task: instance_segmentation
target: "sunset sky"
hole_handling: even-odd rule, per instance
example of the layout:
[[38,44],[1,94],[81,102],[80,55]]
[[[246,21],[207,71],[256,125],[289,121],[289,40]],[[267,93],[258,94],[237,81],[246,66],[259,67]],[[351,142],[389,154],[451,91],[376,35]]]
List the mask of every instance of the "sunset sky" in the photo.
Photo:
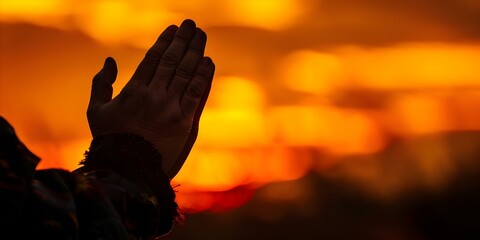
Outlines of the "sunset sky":
[[[378,154],[394,140],[452,131],[480,130],[480,0],[426,0],[422,1],[348,0],[180,0],[170,1],[148,0],[101,0],[97,1],[49,0],[0,0],[0,114],[12,123],[22,141],[43,159],[39,168],[59,167],[74,170],[91,140],[85,114],[92,76],[100,69],[105,58],[112,55],[117,61],[120,73],[113,89],[118,93],[159,33],[170,24],[180,24],[184,18],[192,18],[208,35],[206,54],[214,59],[216,70],[213,88],[201,121],[199,137],[188,160],[174,182],[180,185],[179,202],[186,210],[199,211],[209,209],[215,201],[204,193],[220,193],[243,187],[253,190],[267,183],[299,179],[310,171],[325,171],[349,156]],[[422,162],[415,165],[432,185],[441,182],[437,168],[451,165]],[[359,181],[384,177],[374,172],[375,166],[366,164],[360,174],[355,167],[348,174]],[[233,207],[248,200],[242,197]],[[390,185],[382,186],[377,189],[388,189]]]

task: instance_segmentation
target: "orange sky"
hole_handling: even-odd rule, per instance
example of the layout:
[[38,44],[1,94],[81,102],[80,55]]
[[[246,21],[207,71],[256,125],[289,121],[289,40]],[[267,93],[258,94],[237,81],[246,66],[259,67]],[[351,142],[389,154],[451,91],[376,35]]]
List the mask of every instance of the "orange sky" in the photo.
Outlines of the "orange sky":
[[[477,0],[407,1],[356,0],[332,1],[296,0],[168,1],[138,0],[133,1],[13,0],[0,1],[0,113],[10,121],[26,144],[43,159],[40,168],[59,167],[73,170],[91,140],[85,116],[91,78],[100,68],[106,56],[117,58],[120,72],[115,88],[117,93],[129,78],[148,47],[165,27],[172,23],[179,24],[183,18],[193,18],[208,34],[207,54],[213,58],[217,66],[215,82],[201,122],[200,135],[190,157],[175,181],[184,193],[228,191],[240,186],[255,188],[269,182],[299,179],[311,169],[323,170],[337,158],[357,154],[371,154],[382,150],[393,139],[454,130],[480,130],[480,74],[480,4]],[[209,204],[200,205],[187,197],[180,200],[185,208],[195,210],[208,209]],[[328,164],[307,153],[301,154],[306,148],[331,156]]]

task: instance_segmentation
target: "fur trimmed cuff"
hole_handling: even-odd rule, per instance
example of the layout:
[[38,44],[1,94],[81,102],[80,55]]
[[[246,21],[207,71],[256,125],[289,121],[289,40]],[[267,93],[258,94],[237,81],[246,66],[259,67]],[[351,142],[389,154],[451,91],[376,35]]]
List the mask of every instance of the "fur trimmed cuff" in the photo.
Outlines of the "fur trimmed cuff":
[[151,185],[144,181],[151,178],[160,179],[169,182],[169,180],[166,176],[161,167],[161,155],[151,144],[142,137],[134,134],[126,133],[116,133],[97,137],[92,140],[89,150],[85,152],[85,158],[81,163],[86,169],[91,170],[105,169],[112,170],[134,182],[143,182],[148,185]]
[[170,184],[170,180],[161,168],[161,155],[153,146],[150,142],[146,141],[143,137],[129,133],[115,133],[96,137],[92,141],[89,150],[85,152],[85,159],[79,163],[84,166],[75,171],[79,173],[84,173],[96,170],[104,169],[113,171],[129,180],[150,195],[154,195],[157,201],[159,218],[158,227],[157,234],[161,234],[170,231],[175,220],[179,218],[178,207],[175,201],[175,192]]

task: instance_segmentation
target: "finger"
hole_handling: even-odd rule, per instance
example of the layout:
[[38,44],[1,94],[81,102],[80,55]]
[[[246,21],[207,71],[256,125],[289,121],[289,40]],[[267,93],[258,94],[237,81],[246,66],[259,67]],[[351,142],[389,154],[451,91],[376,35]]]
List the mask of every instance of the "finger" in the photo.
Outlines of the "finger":
[[154,75],[161,58],[165,51],[169,46],[174,38],[175,34],[178,29],[178,27],[174,25],[171,25],[164,30],[150,49],[146,53],[144,58],[140,63],[128,84],[128,85],[143,84],[148,85]]
[[194,36],[181,62],[177,68],[173,77],[173,78],[167,87],[167,91],[171,92],[174,96],[175,95],[181,96],[185,89],[188,84],[193,77],[195,73],[198,64],[202,59],[206,43],[207,37],[204,31],[199,28],[197,28]]
[[[167,176],[171,179],[173,179],[181,169],[185,162],[195,142],[198,135],[199,127],[199,121],[205,105],[208,98],[211,87],[211,81],[213,78],[213,73],[215,69],[214,63],[213,66],[208,69],[206,73],[212,72],[211,74],[210,81],[208,81],[208,84],[204,90],[202,96],[198,102],[196,108],[193,118],[192,128],[184,146],[179,156],[167,172]],[[203,61],[211,61],[210,59]]]
[[[209,57],[204,57],[201,62],[198,66],[195,75],[186,87],[181,97],[180,102],[180,106],[185,117],[193,119],[196,114],[201,114],[201,112],[206,102],[206,98],[208,95],[213,77],[215,69],[215,65]],[[198,109],[200,112],[197,112]]]
[[166,88],[170,81],[178,65],[183,57],[188,46],[195,32],[196,26],[194,21],[187,19],[181,25],[179,29],[178,29],[172,42],[161,58],[151,83],[153,88],[160,89],[161,87]]
[[114,59],[109,57],[105,60],[103,68],[93,77],[92,86],[90,99],[89,108],[101,104],[108,102],[112,99],[113,89],[112,85],[115,81],[117,76],[117,67],[116,63]]

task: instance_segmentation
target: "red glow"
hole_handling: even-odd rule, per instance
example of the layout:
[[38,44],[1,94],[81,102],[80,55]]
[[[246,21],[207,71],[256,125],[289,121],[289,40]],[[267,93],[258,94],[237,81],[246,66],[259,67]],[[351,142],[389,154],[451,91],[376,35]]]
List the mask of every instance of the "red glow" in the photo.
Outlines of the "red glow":
[[[209,210],[222,211],[237,207],[248,201],[257,187],[273,182],[296,180],[313,170],[323,171],[332,167],[341,157],[375,153],[384,149],[392,138],[406,138],[418,135],[460,130],[480,130],[480,74],[480,43],[444,27],[444,23],[416,22],[413,29],[411,21],[400,22],[393,16],[393,20],[378,11],[367,12],[368,16],[360,16],[349,7],[330,16],[316,1],[273,0],[191,1],[86,1],[81,4],[68,0],[29,1],[0,1],[0,22],[2,26],[0,60],[0,113],[12,122],[21,138],[42,160],[40,168],[59,167],[74,170],[90,140],[85,114],[91,78],[100,67],[104,56],[112,55],[118,59],[120,72],[115,88],[116,94],[129,78],[143,54],[161,29],[192,15],[209,36],[207,52],[217,64],[217,76],[201,122],[199,137],[189,158],[174,182],[179,185],[178,200],[182,209],[191,212]],[[380,178],[379,167],[366,164],[351,171],[351,177],[372,186]],[[441,182],[443,175],[435,174],[437,165],[425,163],[420,168],[431,182]],[[406,39],[388,40],[397,31],[404,31]],[[379,33],[355,33],[356,28],[375,29]],[[394,191],[385,184],[381,191]],[[352,31],[351,36],[344,33],[346,26]],[[21,23],[34,25],[15,25]]]

